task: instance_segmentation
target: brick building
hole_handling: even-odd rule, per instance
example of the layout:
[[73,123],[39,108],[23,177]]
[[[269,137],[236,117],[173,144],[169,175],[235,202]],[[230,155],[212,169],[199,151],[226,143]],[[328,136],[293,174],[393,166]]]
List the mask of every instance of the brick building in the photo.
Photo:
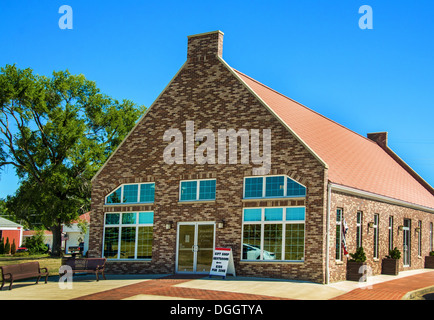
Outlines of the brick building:
[[0,241],[3,240],[5,244],[7,239],[9,239],[11,246],[13,242],[15,242],[16,248],[20,247],[23,241],[23,226],[19,224],[9,220],[2,217],[0,217]]
[[93,179],[89,257],[108,257],[108,271],[135,273],[207,273],[210,267],[213,247],[232,247],[237,275],[272,277],[307,280],[322,283],[344,280],[347,260],[342,247],[343,228],[347,225],[346,246],[349,252],[354,252],[358,246],[363,246],[374,274],[380,273],[382,258],[388,254],[389,247],[398,247],[403,253],[400,270],[423,268],[423,258],[432,250],[432,227],[434,220],[434,189],[387,147],[387,133],[376,133],[363,137],[260,83],[229,66],[222,58],[223,32],[217,31],[188,37],[187,60],[130,133]]

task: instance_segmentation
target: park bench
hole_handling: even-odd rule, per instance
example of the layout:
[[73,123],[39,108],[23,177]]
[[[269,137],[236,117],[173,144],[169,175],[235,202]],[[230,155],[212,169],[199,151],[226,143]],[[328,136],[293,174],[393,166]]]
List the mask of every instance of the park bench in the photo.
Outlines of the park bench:
[[[105,281],[104,267],[105,267],[106,258],[76,258],[66,257],[62,259],[62,266],[69,266],[73,274],[85,272],[86,273],[96,273],[96,280],[99,281],[98,273],[101,273]],[[68,271],[67,269],[62,269],[65,275]],[[59,273],[60,277],[63,274]]]
[[10,282],[9,290],[11,290],[14,281],[19,280],[37,277],[36,285],[41,277],[41,276],[45,276],[45,283],[47,283],[48,273],[47,268],[40,268],[38,260],[33,262],[30,262],[18,264],[2,266],[0,268],[2,272],[2,284],[0,288],[1,291],[6,281]]

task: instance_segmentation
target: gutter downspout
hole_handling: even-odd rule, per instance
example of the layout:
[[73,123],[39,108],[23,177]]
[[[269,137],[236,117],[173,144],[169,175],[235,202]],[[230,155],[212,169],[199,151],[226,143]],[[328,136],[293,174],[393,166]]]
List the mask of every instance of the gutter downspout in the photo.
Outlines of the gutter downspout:
[[328,182],[327,191],[327,202],[326,231],[326,279],[326,284],[329,284],[330,279],[328,278],[330,277],[329,270],[329,251],[330,245],[329,247],[330,229],[330,220],[331,200],[331,184],[332,183]]

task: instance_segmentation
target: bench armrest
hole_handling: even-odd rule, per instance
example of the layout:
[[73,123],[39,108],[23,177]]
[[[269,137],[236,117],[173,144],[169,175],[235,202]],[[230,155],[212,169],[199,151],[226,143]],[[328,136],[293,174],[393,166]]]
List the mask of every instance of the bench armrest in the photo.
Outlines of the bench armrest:
[[6,279],[6,277],[4,276],[9,275],[8,279],[9,278],[10,279],[14,278],[13,277],[12,273],[2,273],[2,278],[5,279]]
[[45,267],[41,268],[39,268],[39,272],[40,274],[42,270],[45,270],[46,273],[48,273],[48,269]]

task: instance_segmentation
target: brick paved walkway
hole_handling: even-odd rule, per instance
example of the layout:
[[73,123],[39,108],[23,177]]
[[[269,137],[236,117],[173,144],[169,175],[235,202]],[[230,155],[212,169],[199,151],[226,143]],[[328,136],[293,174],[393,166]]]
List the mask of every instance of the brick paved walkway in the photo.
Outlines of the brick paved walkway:
[[330,300],[400,300],[408,293],[417,290],[432,286],[434,286],[434,272],[427,272],[429,273],[424,273],[384,282],[372,285],[371,289],[358,288],[340,296],[336,297]]
[[[204,276],[185,276],[173,275],[151,280],[148,280],[134,284],[77,298],[73,300],[119,300],[141,295],[150,295],[163,296],[176,298],[210,300],[291,300],[268,295],[237,293],[235,292],[188,288],[184,287],[176,287],[176,285],[195,279],[201,278]],[[330,300],[400,300],[409,292],[431,286],[434,286],[434,271],[388,281],[372,285],[370,288],[358,288],[342,295],[336,297]]]
[[151,295],[164,296],[176,298],[210,300],[289,300],[283,298],[261,295],[229,292],[177,287],[175,285],[195,279],[203,278],[203,275],[199,276],[182,276],[177,275],[173,276],[167,276],[162,278],[144,281],[139,283],[130,285],[77,298],[73,300],[119,300],[124,299],[138,295]]

